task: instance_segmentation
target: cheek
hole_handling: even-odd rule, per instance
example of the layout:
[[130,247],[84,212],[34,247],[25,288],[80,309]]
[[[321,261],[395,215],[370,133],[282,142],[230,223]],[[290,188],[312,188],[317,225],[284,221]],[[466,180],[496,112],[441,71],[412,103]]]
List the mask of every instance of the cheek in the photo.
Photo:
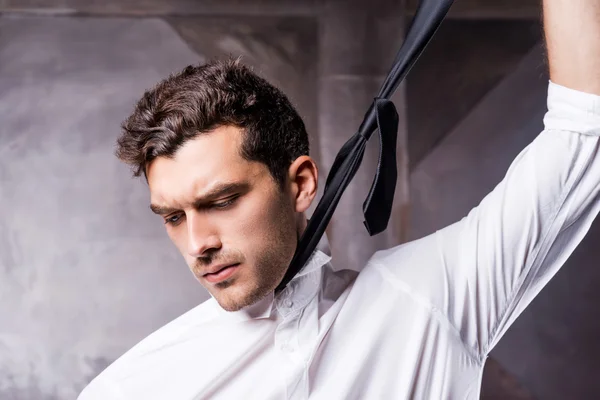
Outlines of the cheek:
[[294,212],[281,197],[272,194],[269,196],[257,196],[249,199],[238,207],[235,212],[234,224],[232,227],[232,234],[238,238],[240,246],[252,251],[266,246],[270,246],[283,242],[288,235],[293,235],[295,230],[294,223]]
[[272,216],[273,210],[270,204],[258,198],[251,199],[250,200],[237,209],[235,221],[232,229],[240,235],[243,235],[245,240],[250,241],[254,241],[257,239],[262,238],[271,231],[273,224]]
[[175,227],[168,227],[167,225],[166,231],[169,238],[178,250],[184,257],[186,261],[193,260],[193,257],[190,257],[187,250],[187,228],[184,222],[180,225]]

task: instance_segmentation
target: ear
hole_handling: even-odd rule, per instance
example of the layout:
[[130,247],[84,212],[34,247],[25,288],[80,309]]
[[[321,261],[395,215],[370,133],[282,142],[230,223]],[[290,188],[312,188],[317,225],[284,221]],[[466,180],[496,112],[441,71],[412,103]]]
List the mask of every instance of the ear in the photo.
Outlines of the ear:
[[296,212],[304,212],[309,208],[317,193],[318,183],[318,169],[313,159],[308,156],[301,156],[294,161],[289,168],[288,172],[289,181],[291,184],[291,192]]

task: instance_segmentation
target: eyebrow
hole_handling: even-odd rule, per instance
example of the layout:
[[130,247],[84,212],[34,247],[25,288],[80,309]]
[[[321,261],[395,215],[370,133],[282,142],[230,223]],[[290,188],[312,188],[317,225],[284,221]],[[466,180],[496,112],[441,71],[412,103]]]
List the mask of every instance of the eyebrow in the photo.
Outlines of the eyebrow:
[[[215,185],[205,193],[193,200],[193,204],[194,208],[200,208],[220,197],[238,192],[244,192],[248,190],[250,186],[248,182],[236,182],[232,183],[219,183]],[[179,209],[170,207],[151,204],[150,208],[153,213],[160,215],[166,215],[180,210]]]

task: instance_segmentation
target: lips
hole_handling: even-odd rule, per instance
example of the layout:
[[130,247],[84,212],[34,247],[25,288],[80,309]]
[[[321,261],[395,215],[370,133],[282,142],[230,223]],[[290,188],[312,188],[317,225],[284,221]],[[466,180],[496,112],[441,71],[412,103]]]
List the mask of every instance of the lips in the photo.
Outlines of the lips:
[[229,278],[238,268],[240,264],[232,264],[228,265],[216,266],[210,269],[214,272],[205,273],[203,276],[207,281],[213,283],[217,283]]

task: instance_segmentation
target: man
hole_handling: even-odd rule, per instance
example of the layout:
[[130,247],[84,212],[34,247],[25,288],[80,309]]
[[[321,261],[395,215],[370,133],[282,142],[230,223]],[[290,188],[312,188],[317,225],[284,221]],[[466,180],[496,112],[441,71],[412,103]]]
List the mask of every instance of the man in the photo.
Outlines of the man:
[[478,399],[485,358],[516,318],[562,265],[586,233],[599,210],[600,159],[598,155],[600,127],[600,8],[596,0],[544,0],[544,16],[551,78],[544,132],[516,158],[503,181],[463,220],[421,240],[376,253],[359,274],[348,270],[333,272],[329,257],[318,250],[282,292],[273,293],[285,272],[306,223],[305,212],[316,197],[318,169],[308,154],[307,136],[302,122],[284,95],[235,61],[186,68],[146,93],[124,125],[117,155],[147,177],[151,195],[151,209],[163,217],[168,234],[201,284],[207,288],[212,298],[150,335],[101,373],[82,393],[79,400],[116,399]]

